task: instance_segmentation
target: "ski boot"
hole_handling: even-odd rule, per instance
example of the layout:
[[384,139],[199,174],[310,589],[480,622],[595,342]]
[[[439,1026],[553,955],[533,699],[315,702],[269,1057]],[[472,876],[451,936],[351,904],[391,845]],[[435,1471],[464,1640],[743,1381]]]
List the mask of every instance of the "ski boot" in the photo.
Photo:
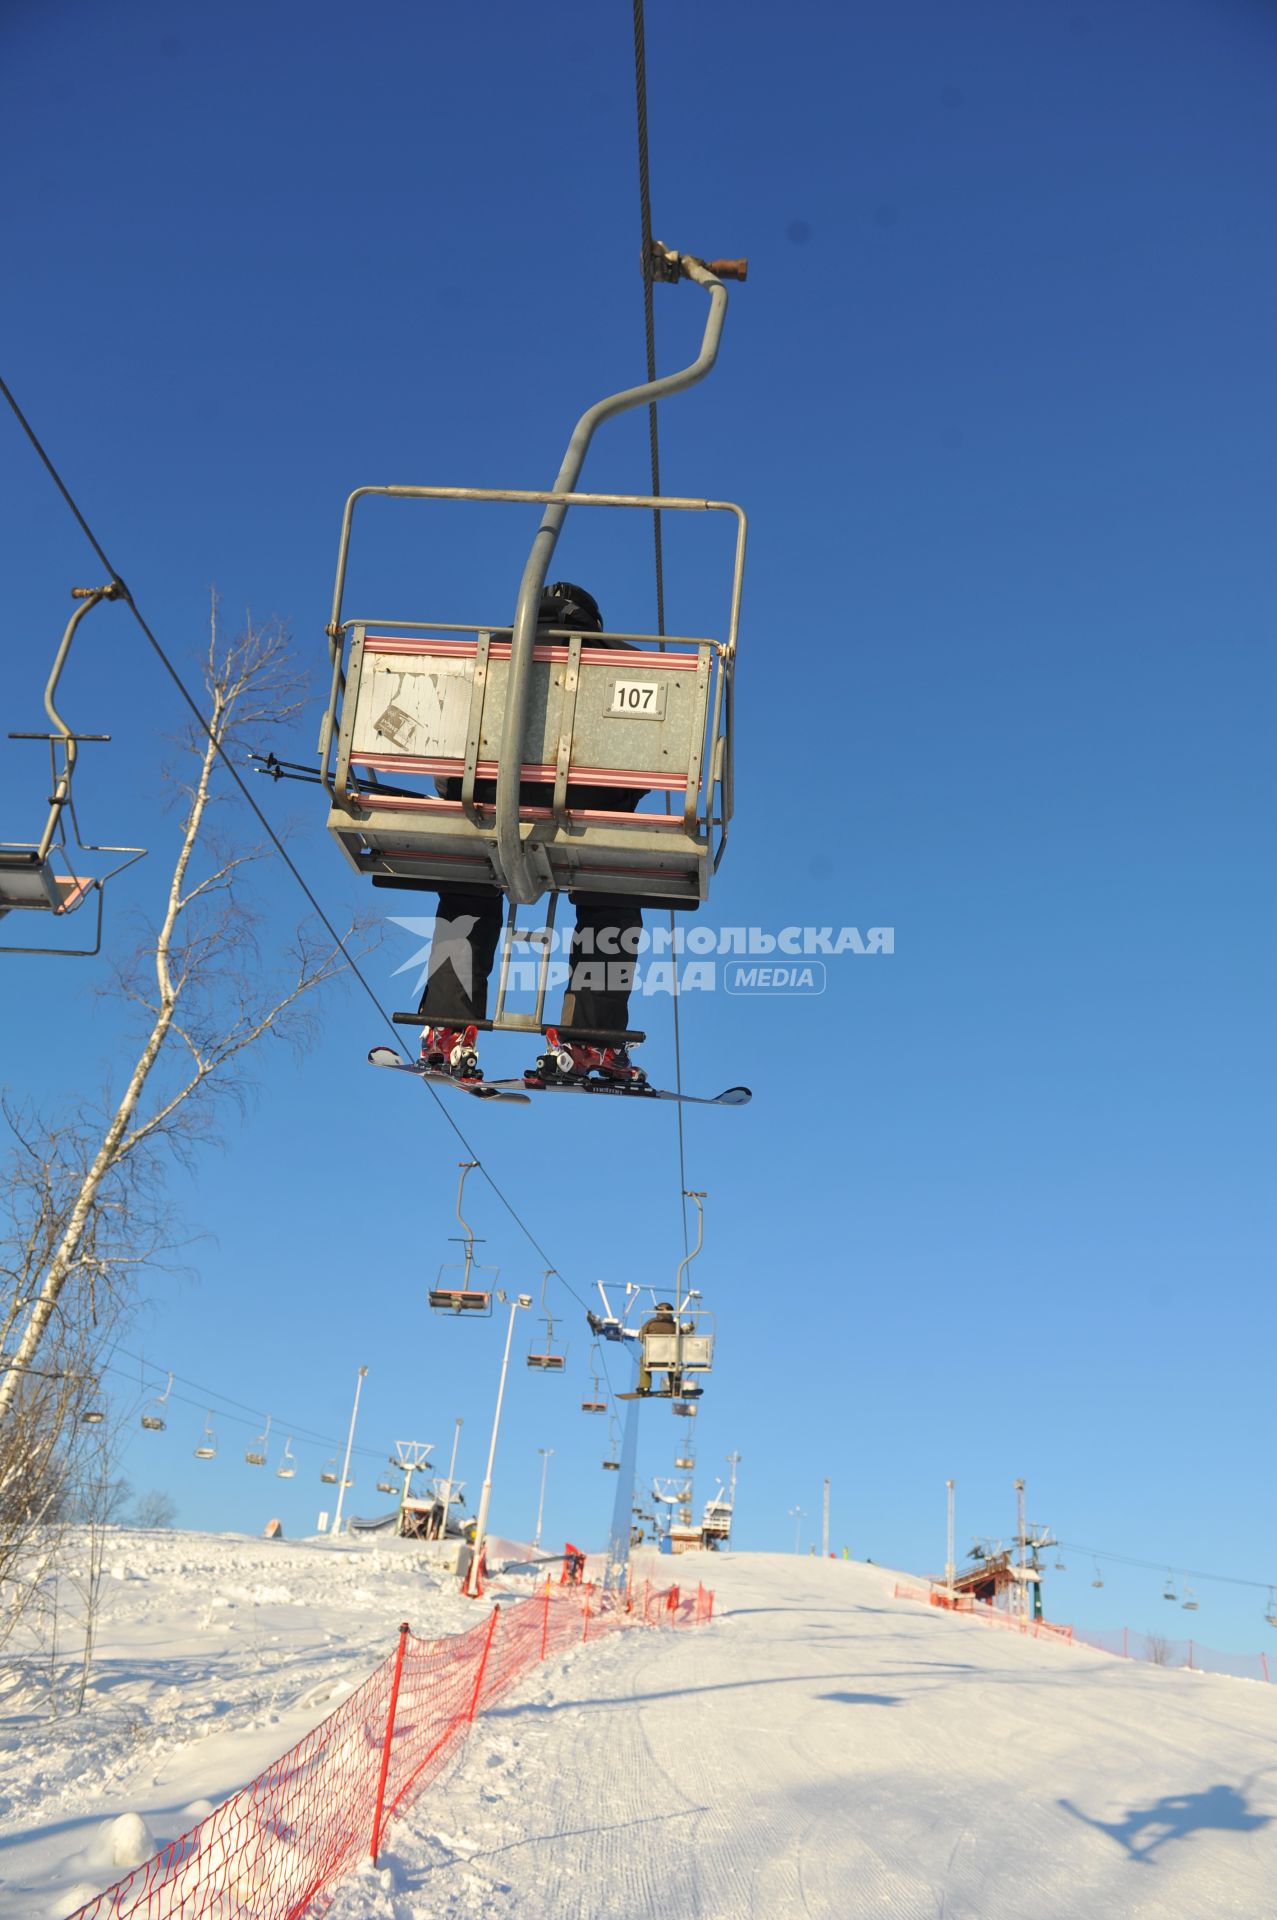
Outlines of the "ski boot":
[[433,1072],[445,1073],[462,1080],[482,1080],[476,1052],[477,1029],[473,1026],[457,1029],[444,1026],[426,1026],[421,1035],[420,1064]]
[[593,1075],[619,1084],[640,1087],[646,1082],[645,1072],[631,1062],[625,1047],[602,1047],[580,1042],[561,1042],[556,1028],[547,1028],[547,1052],[540,1057],[534,1069],[525,1074],[525,1083],[533,1085],[557,1082],[586,1082]]

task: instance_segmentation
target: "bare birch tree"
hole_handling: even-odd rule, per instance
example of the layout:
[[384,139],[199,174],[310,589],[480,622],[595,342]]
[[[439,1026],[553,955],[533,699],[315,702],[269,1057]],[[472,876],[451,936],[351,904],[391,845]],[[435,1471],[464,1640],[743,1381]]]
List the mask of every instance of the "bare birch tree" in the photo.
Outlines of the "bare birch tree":
[[[76,1334],[75,1365],[85,1368],[85,1328],[109,1326],[125,1308],[140,1271],[172,1244],[162,1187],[168,1157],[188,1158],[195,1144],[214,1130],[221,1100],[243,1098],[245,1057],[267,1036],[301,1038],[315,992],[348,966],[343,947],[303,926],[286,954],[265,962],[257,947],[257,917],[246,884],[247,870],[270,850],[238,843],[218,830],[220,753],[240,758],[297,713],[305,695],[282,626],[252,626],[227,644],[220,638],[215,598],[204,670],[208,732],[191,728],[172,777],[181,808],[178,844],[157,925],[108,991],[123,998],[137,1014],[138,1049],[120,1090],[64,1123],[9,1112],[14,1145],[6,1183],[7,1229],[0,1256],[0,1485],[31,1466],[30,1442],[20,1439],[35,1368]],[[60,1419],[74,1418],[74,1396],[67,1395]]]

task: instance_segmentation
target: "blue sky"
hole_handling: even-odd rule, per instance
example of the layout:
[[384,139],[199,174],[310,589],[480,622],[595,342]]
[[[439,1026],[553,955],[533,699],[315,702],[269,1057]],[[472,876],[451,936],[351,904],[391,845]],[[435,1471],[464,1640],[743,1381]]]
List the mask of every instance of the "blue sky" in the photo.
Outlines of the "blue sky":
[[[752,533],[738,671],[738,818],[705,925],[894,927],[895,954],[837,960],[822,998],[697,996],[685,1006],[684,1078],[695,1089],[752,1083],[747,1112],[688,1114],[687,1178],[710,1193],[700,1283],[719,1320],[720,1361],[698,1419],[698,1495],[740,1450],[739,1544],[782,1547],[831,1476],[834,1543],[917,1569],[943,1560],[944,1478],[958,1478],[960,1534],[1009,1534],[1019,1473],[1036,1521],[1133,1558],[1277,1580],[1266,1442],[1273,1326],[1271,888],[1276,26],[1266,7],[1201,0],[1104,8],[665,6],[648,6],[654,231],[675,246],[751,259],[710,381],[661,410],[665,486],[746,504]],[[614,3],[468,9],[131,5],[14,1],[0,26],[9,267],[3,369],[151,623],[192,673],[215,585],[227,618],[281,616],[319,681],[341,502],[362,482],[548,486],[577,412],[643,370],[629,8]],[[363,1064],[376,1021],[355,993],[334,996],[307,1058],[264,1053],[250,1110],[172,1191],[198,1241],[187,1280],[156,1276],[129,1349],[274,1419],[337,1435],[366,1362],[362,1441],[464,1436],[460,1471],[478,1487],[500,1330],[432,1319],[423,1296],[451,1234],[458,1143],[423,1090]],[[666,1283],[682,1254],[672,1113],[565,1101],[504,1113],[448,1106],[576,1294],[598,1279]],[[173,832],[159,778],[179,712],[127,611],[106,607],[85,626],[66,709],[115,740],[84,768],[86,825],[155,850],[120,889],[107,941],[152,906]],[[587,1329],[566,1292],[567,1380],[517,1375],[498,1464],[495,1524],[531,1527],[542,1446],[553,1446],[546,1536],[602,1537],[611,1499],[602,1423],[576,1411],[589,1382]],[[32,727],[68,591],[98,566],[13,423],[0,425],[10,630],[5,727]],[[355,592],[403,617],[508,618],[530,527],[514,515],[468,528],[391,508],[370,524]],[[111,1078],[127,1050],[98,965],[8,959],[3,1081],[54,1111]],[[134,1481],[171,1490],[186,1524],[307,1531],[319,1506],[318,1446],[289,1487],[233,1462],[252,1432],[225,1419],[215,1466],[191,1459],[205,1396],[127,1460]],[[649,533],[568,523],[557,570],[593,586],[612,625],[653,621]],[[1047,1591],[1056,1618],[1162,1625],[1156,1576],[1074,1563]],[[258,793],[332,913],[367,907],[304,788]],[[670,624],[722,623],[727,537],[703,524],[670,535]],[[504,1279],[538,1287],[540,1259],[476,1176],[472,1217]],[[646,422],[610,424],[584,474],[591,488],[646,491]],[[1203,1641],[1259,1645],[1262,1594],[1201,1583]],[[6,838],[34,833],[44,785],[30,746],[0,745]],[[660,365],[691,357],[703,308],[690,287],[656,290]],[[282,944],[303,908],[282,870],[264,882],[266,937]],[[675,1422],[644,1412],[644,1470],[669,1471]],[[390,1002],[407,937],[392,928],[369,973]],[[655,1080],[672,1073],[668,1008],[657,1008],[646,1057]],[[307,758],[317,706],[276,748]],[[498,1038],[485,1057],[513,1072],[521,1043]]]

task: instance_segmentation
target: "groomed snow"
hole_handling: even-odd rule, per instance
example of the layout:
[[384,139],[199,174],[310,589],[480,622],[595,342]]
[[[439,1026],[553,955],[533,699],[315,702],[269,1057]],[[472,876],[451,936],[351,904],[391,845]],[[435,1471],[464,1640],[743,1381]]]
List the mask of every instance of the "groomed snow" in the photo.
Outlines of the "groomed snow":
[[[660,1572],[715,1586],[720,1607],[711,1629],[614,1635],[537,1671],[475,1728],[461,1761],[391,1828],[381,1866],[345,1882],[329,1911],[343,1920],[798,1920],[798,1916],[906,1920],[1206,1920],[1277,1912],[1277,1689],[1218,1677],[1169,1672],[999,1632],[892,1597],[892,1575],[877,1567],[778,1555],[719,1555],[660,1561]],[[420,1571],[410,1548],[267,1544],[178,1534],[135,1539],[104,1639],[103,1678],[90,1714],[74,1722],[3,1724],[0,1909],[14,1920],[55,1920],[80,1892],[114,1877],[103,1855],[167,1839],[293,1740],[385,1652],[401,1617],[426,1634],[473,1622],[475,1609]]]

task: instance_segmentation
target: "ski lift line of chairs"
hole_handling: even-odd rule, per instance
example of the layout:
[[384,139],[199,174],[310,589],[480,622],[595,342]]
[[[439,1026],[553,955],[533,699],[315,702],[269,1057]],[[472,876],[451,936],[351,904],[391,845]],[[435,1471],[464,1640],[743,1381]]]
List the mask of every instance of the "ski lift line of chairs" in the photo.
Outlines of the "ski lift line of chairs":
[[[83,840],[76,813],[73,780],[81,744],[110,742],[110,735],[72,732],[53,704],[79,621],[101,601],[120,599],[124,593],[119,581],[99,588],[71,590],[78,603],[63,634],[45,690],[44,706],[55,732],[10,732],[9,739],[46,742],[49,749],[51,782],[45,826],[38,842],[0,842],[0,920],[15,910],[47,913],[51,919],[65,919],[83,905],[91,893],[97,896],[96,928],[92,947],[2,945],[0,952],[27,953],[52,957],[91,957],[100,952],[105,884],[145,854],[144,848],[99,845]],[[126,855],[101,876],[76,873],[68,847],[68,823],[76,854]]]
[[160,1432],[166,1430],[166,1421],[163,1410],[172,1391],[174,1376],[170,1370],[164,1392],[148,1403],[140,1415],[140,1425],[145,1431]]
[[[691,386],[714,366],[727,298],[719,277],[702,263],[653,244],[648,269],[655,277],[693,279],[709,294],[710,308],[699,358],[682,372],[601,400],[578,422],[552,492],[418,486],[361,486],[346,500],[328,638],[332,679],[320,737],[319,778],[330,800],[328,827],[350,864],[377,884],[422,889],[496,885],[511,902],[504,958],[515,931],[514,907],[565,891],[623,893],[654,907],[694,906],[704,899],[725,846],[733,802],[732,693],[746,534],[745,513],[730,501],[578,493],[574,490],[594,430],[605,418]],[[725,639],[537,628],[541,597],[562,522],[571,506],[723,513],[736,517],[736,543]],[[423,502],[538,504],[546,509],[526,563],[513,626],[344,618],[343,603],[354,508],[367,495]],[[682,803],[665,814],[576,804],[568,793],[572,784],[672,795]],[[535,1014],[508,1013],[501,979],[493,1020],[481,1025],[531,1031],[542,1027],[549,948],[545,944]],[[552,787],[549,806],[523,804],[521,780]],[[458,798],[440,798],[434,783],[441,777],[458,782]],[[496,778],[495,797],[482,799],[475,783]],[[741,278],[744,263],[717,263],[718,270]]]

